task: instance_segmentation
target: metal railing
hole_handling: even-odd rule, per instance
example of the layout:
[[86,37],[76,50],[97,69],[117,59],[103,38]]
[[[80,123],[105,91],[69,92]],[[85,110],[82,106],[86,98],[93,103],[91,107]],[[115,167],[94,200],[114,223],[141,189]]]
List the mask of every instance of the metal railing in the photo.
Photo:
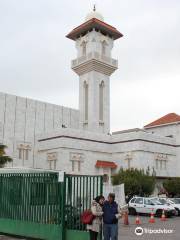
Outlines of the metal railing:
[[118,61],[115,59],[108,57],[104,55],[102,55],[97,52],[91,52],[84,56],[82,56],[76,59],[72,60],[71,65],[72,69],[73,68],[87,61],[93,59],[97,59],[95,60],[101,61],[107,64],[111,65],[115,67],[118,67]]
[[102,176],[83,176],[67,175],[65,174],[63,182],[58,182],[58,172],[47,172],[43,173],[6,173],[0,174],[0,220],[3,219],[4,224],[9,224],[9,220],[16,222],[16,226],[14,234],[18,234],[18,223],[30,223],[40,224],[42,229],[42,224],[45,225],[55,226],[61,226],[63,239],[65,239],[65,229],[68,230],[82,231],[86,230],[84,225],[81,222],[81,215],[84,210],[90,208],[92,200],[98,195],[102,194],[103,188]]
[[0,174],[0,218],[6,219],[6,218],[15,220],[28,221],[37,223],[50,224],[61,224],[61,183],[57,183],[57,174],[47,173],[40,173],[26,174],[28,173],[19,174]]
[[83,211],[87,209],[90,209],[92,201],[96,196],[101,195],[103,190],[102,187],[103,185],[101,176],[74,176],[68,175],[66,179],[66,215],[67,219],[66,220],[66,224],[68,229],[85,230],[85,227],[81,222],[80,218]]

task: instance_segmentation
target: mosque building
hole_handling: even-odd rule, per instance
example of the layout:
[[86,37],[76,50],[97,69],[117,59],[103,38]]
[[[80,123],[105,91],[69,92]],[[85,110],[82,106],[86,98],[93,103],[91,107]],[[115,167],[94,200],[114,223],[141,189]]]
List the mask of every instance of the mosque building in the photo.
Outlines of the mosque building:
[[0,141],[8,146],[7,153],[13,158],[13,162],[8,166],[17,167],[36,168],[58,170],[63,170],[68,173],[93,175],[98,174],[108,176],[108,178],[122,167],[127,168],[150,169],[151,173],[156,174],[157,178],[162,179],[169,177],[180,176],[180,115],[171,113],[147,125],[141,129],[137,128],[128,130],[110,133],[110,77],[118,68],[118,60],[114,59],[112,55],[112,50],[114,42],[124,36],[114,27],[105,22],[103,16],[95,10],[88,14],[84,22],[69,33],[66,37],[74,41],[77,51],[77,57],[71,63],[72,70],[79,76],[79,110],[73,109],[29,99],[2,93],[0,93]]

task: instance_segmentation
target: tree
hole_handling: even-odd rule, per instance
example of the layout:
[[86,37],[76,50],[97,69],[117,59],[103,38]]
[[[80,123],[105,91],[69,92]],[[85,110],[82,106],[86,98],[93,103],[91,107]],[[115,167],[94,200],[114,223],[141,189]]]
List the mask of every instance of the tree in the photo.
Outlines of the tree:
[[173,179],[168,179],[163,182],[163,186],[168,193],[168,195],[172,197],[176,196],[180,196],[180,178],[171,178]]
[[150,172],[149,167],[146,171],[142,170],[135,169],[133,168],[125,170],[122,167],[117,174],[116,174],[112,177],[112,181],[113,185],[118,185],[124,183],[125,187],[125,195],[129,197],[127,198],[130,198],[135,195],[145,196],[149,196],[153,191],[155,186],[155,176],[151,175],[150,176]]
[[7,156],[5,151],[6,147],[5,145],[1,144],[0,145],[0,168],[3,168],[5,164],[12,161],[12,157],[11,159],[9,156]]

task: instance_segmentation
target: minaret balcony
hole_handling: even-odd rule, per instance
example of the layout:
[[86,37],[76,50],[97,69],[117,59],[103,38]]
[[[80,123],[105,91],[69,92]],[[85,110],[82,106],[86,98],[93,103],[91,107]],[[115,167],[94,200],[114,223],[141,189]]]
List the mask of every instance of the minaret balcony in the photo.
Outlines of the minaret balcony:
[[97,52],[91,52],[86,55],[80,57],[76,59],[72,60],[71,64],[71,68],[79,75],[86,73],[90,71],[96,71],[101,72],[105,74],[110,75],[118,68],[118,61],[115,59],[102,55]]

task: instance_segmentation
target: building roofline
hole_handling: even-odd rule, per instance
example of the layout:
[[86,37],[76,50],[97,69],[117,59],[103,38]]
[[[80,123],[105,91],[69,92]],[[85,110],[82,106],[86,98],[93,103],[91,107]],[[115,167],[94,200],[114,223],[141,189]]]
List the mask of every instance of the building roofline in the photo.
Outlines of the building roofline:
[[67,33],[66,37],[72,40],[76,40],[78,38],[82,35],[94,28],[97,28],[106,34],[111,36],[115,40],[119,38],[123,37],[123,34],[121,33],[114,27],[96,18],[93,18],[87,21],[75,28],[68,34]]
[[141,142],[152,143],[168,146],[173,147],[180,147],[180,145],[179,145],[168,143],[157,141],[150,140],[139,138],[128,140],[109,141],[96,140],[83,137],[78,137],[65,135],[61,134],[63,135],[51,136],[53,137],[42,138],[38,139],[38,142],[42,142],[49,141],[57,139],[63,139],[61,138],[77,140],[81,141],[85,141],[97,143],[101,143],[110,145],[117,144],[127,143],[139,141]]
[[144,129],[149,129],[153,128],[162,127],[170,125],[176,125],[180,124],[180,121],[175,121],[177,122],[164,123],[166,124],[152,125],[153,126],[148,125],[144,126]]
[[145,129],[159,126],[163,126],[175,124],[180,123],[180,116],[178,114],[174,113],[170,113],[168,114],[167,114],[163,116],[148,124],[144,126]]
[[137,132],[142,131],[143,132],[147,132],[143,129],[139,128],[133,128],[131,129],[123,130],[112,132],[112,135],[116,135],[124,133]]

